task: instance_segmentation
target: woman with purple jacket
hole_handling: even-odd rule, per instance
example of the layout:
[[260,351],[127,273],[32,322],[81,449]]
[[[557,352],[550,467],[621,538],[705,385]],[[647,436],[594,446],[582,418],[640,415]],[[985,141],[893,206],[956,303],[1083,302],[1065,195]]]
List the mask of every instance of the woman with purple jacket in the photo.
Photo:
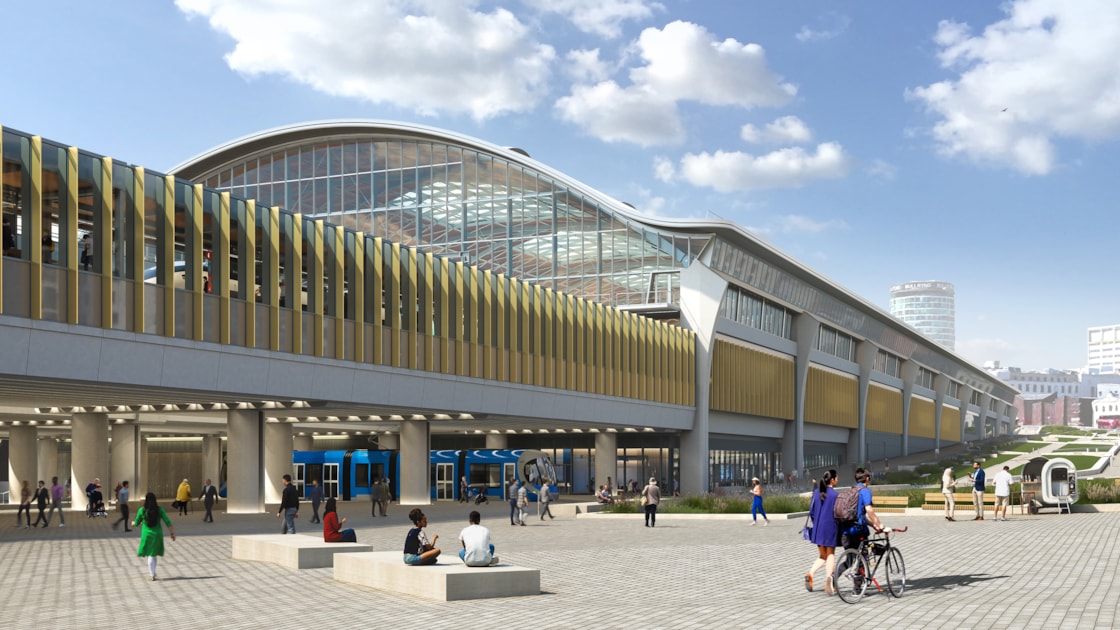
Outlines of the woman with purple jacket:
[[811,542],[817,546],[818,556],[805,577],[805,587],[811,592],[813,588],[813,575],[823,566],[826,570],[826,582],[823,590],[829,595],[835,594],[835,586],[831,583],[835,562],[834,551],[840,540],[840,531],[834,516],[834,507],[838,494],[834,488],[837,482],[837,471],[829,470],[822,477],[819,483],[819,492],[812,496],[810,506],[810,517],[812,524]]

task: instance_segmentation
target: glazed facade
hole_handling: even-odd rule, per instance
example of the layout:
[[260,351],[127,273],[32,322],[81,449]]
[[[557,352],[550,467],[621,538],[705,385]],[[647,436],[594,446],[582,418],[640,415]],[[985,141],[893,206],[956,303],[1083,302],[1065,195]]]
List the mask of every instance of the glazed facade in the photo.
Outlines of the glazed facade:
[[210,188],[297,213],[425,251],[606,305],[619,306],[677,302],[679,288],[678,275],[697,255],[709,238],[664,231],[621,213],[618,202],[586,193],[516,151],[395,134],[391,131],[330,133],[321,136],[264,147],[206,170],[191,166],[179,171]]

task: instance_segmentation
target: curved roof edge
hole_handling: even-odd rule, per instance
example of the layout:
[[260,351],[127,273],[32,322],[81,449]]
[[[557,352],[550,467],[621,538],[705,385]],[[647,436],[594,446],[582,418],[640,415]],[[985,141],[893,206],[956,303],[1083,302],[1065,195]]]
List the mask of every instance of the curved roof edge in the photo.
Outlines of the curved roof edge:
[[[497,145],[480,139],[437,127],[382,119],[333,119],[305,122],[271,128],[240,137],[202,152],[170,169],[170,174],[192,180],[224,163],[273,147],[334,135],[347,135],[359,133],[385,133],[443,142],[449,141],[501,157],[509,162],[534,169],[591,198],[628,219],[655,229],[678,232],[710,233],[760,247],[770,255],[850,300],[875,313],[890,327],[905,335],[926,342],[925,337],[885,310],[789,255],[763,238],[730,220],[719,218],[710,219],[655,217],[645,215],[631,206],[528,156],[524,150]],[[937,350],[948,354],[964,365],[970,366],[982,378],[999,385],[1006,385],[975,364],[947,348],[936,346]]]

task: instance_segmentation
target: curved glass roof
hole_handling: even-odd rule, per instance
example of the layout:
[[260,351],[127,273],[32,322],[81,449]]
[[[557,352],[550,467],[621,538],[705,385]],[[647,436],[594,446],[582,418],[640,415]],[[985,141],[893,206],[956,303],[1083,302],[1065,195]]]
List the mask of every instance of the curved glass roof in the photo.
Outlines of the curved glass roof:
[[529,159],[523,153],[421,128],[368,124],[363,128],[322,126],[314,137],[298,133],[308,128],[288,128],[246,138],[198,157],[172,170],[177,174],[219,190],[385,238],[588,299],[615,306],[677,302],[677,273],[697,256],[710,235],[669,232],[644,223],[633,210]]

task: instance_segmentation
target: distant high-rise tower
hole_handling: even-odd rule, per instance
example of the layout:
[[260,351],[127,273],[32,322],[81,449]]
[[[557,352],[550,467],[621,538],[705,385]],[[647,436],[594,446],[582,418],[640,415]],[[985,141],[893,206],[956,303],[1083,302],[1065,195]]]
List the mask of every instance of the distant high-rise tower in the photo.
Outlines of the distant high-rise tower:
[[1116,373],[1120,372],[1120,324],[1107,326],[1094,327],[1088,328],[1088,366],[1090,374],[1096,373],[1103,374]]
[[911,282],[892,286],[890,292],[890,313],[941,345],[951,350],[955,350],[955,290],[951,283],[935,281]]

